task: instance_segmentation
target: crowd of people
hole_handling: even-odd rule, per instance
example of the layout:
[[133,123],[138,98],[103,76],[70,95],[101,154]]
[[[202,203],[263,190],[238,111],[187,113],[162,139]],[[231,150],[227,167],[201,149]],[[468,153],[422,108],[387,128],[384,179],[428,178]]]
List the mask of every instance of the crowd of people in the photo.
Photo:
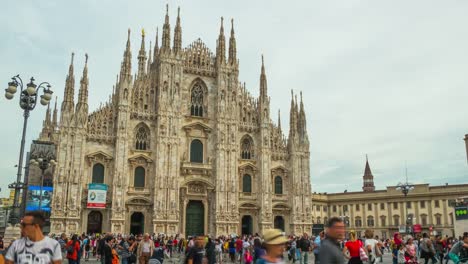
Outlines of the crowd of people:
[[[95,258],[103,264],[161,264],[166,260],[175,257],[183,264],[219,264],[228,263],[251,264],[282,264],[286,263],[297,264],[319,263],[326,264],[355,264],[368,263],[373,264],[382,262],[384,254],[390,254],[394,264],[435,263],[468,263],[468,231],[457,239],[439,236],[431,237],[424,232],[421,237],[395,233],[392,239],[378,239],[370,229],[365,231],[364,237],[358,237],[355,231],[351,230],[347,232],[342,219],[334,217],[329,220],[326,229],[316,236],[311,237],[306,233],[300,236],[287,236],[278,229],[266,229],[261,236],[259,234],[238,236],[234,235],[214,237],[204,236],[183,237],[179,235],[151,234],[127,235],[106,233],[102,234],[88,234],[66,236],[66,234],[45,236],[42,231],[45,220],[41,211],[26,212],[21,224],[22,237],[12,242],[6,250],[5,263],[61,263],[65,259],[71,264],[85,262]],[[4,245],[0,238],[0,246]]]

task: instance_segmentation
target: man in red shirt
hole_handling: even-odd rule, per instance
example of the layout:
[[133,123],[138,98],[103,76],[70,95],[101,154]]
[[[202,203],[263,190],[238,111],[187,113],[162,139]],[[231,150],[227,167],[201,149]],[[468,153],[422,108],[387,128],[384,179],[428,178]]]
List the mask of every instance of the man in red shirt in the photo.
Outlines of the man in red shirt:
[[236,248],[237,260],[241,262],[242,262],[242,248],[243,242],[241,238],[239,236],[236,241]]

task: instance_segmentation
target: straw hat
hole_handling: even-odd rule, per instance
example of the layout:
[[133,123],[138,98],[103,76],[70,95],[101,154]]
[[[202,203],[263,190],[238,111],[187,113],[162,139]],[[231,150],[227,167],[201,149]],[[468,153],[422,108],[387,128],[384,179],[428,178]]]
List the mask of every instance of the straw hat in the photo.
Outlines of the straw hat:
[[264,237],[264,242],[265,244],[276,245],[283,244],[287,242],[288,240],[283,234],[281,230],[277,229],[269,229],[265,231],[263,235]]

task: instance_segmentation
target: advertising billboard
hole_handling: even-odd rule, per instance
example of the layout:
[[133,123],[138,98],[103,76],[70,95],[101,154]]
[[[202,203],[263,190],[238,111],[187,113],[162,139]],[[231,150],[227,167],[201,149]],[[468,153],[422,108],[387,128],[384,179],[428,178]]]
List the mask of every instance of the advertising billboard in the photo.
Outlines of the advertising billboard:
[[[26,205],[26,211],[40,210],[45,211],[50,211],[51,202],[53,190],[53,187],[42,187],[42,198],[41,195],[41,187],[32,185],[28,187]],[[39,208],[40,203],[41,204],[41,208]]]
[[108,187],[106,184],[102,184],[90,183],[92,184],[88,184],[88,191],[87,208],[99,208],[103,209],[106,208],[106,196]]

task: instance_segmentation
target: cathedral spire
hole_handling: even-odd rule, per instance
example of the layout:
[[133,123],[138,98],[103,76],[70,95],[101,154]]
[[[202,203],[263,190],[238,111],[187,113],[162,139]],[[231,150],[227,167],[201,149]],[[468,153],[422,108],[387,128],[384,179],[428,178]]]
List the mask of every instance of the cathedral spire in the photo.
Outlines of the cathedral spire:
[[50,126],[51,124],[51,117],[50,102],[47,106],[47,109],[45,115],[45,119],[43,123],[43,126]]
[[300,133],[302,137],[306,137],[306,123],[305,112],[303,103],[302,90],[300,93],[300,109],[298,115],[298,130]]
[[88,70],[87,66],[88,58],[88,54],[85,54],[85,65],[83,71],[83,75],[80,81],[80,88],[79,92],[78,101],[76,108],[77,113],[80,109],[84,109],[87,114],[88,103],[87,105],[88,99],[88,85],[89,87]]
[[366,162],[365,169],[363,177],[363,191],[366,192],[371,192],[375,191],[374,180],[374,176],[373,176],[369,165],[367,153],[366,155]]
[[159,49],[158,32],[158,28],[157,26],[156,32],[155,43],[153,55],[153,61],[154,63],[157,59],[157,55],[159,54]]
[[180,18],[180,7],[178,7],[178,12],[175,29],[174,30],[174,40],[173,47],[174,53],[178,53],[181,51],[182,45],[182,32]]
[[61,109],[62,115],[63,117],[67,116],[67,118],[71,118],[72,117],[65,114],[64,116],[63,113],[66,113],[73,114],[74,106],[74,88],[75,84],[74,73],[74,54],[72,51],[71,58],[71,62],[69,68],[68,74],[66,78],[66,80],[64,92],[64,98],[61,105]]
[[225,42],[224,29],[223,22],[224,20],[222,16],[221,19],[221,23],[219,36],[217,42],[216,57],[218,66],[219,65],[225,63],[226,59],[225,54]]
[[290,121],[289,138],[291,139],[296,135],[297,129],[297,118],[296,109],[296,105],[294,101],[294,94],[292,90],[291,91],[291,98],[290,117]]
[[121,64],[120,80],[122,81],[127,79],[130,80],[132,75],[131,72],[131,56],[132,58],[130,47],[130,29],[128,29],[128,37],[126,47],[126,49],[124,53],[122,65]]
[[143,28],[142,30],[142,38],[141,45],[138,57],[138,77],[140,78],[144,76],[146,72],[145,69],[146,65],[146,61],[147,57],[146,58],[145,41],[145,32]]
[[57,96],[55,99],[55,102],[53,114],[52,124],[55,130],[56,126],[57,128],[58,122],[57,124],[58,120],[58,116],[57,103]]
[[265,71],[264,62],[264,57],[262,53],[262,62],[260,80],[260,100],[265,101],[268,99],[267,88],[267,83]]
[[281,113],[279,108],[278,111],[278,127],[279,131],[282,131],[281,126]]
[[148,54],[147,69],[148,74],[150,71],[152,61],[152,57],[151,50],[152,44],[150,40],[150,42]]
[[231,33],[229,43],[229,57],[228,62],[230,65],[234,65],[237,63],[236,50],[236,41],[234,33],[234,23],[232,18],[231,21]]
[[165,24],[164,22],[163,28],[162,41],[161,52],[170,52],[170,31],[169,16],[168,12],[169,8],[167,3],[166,7]]

